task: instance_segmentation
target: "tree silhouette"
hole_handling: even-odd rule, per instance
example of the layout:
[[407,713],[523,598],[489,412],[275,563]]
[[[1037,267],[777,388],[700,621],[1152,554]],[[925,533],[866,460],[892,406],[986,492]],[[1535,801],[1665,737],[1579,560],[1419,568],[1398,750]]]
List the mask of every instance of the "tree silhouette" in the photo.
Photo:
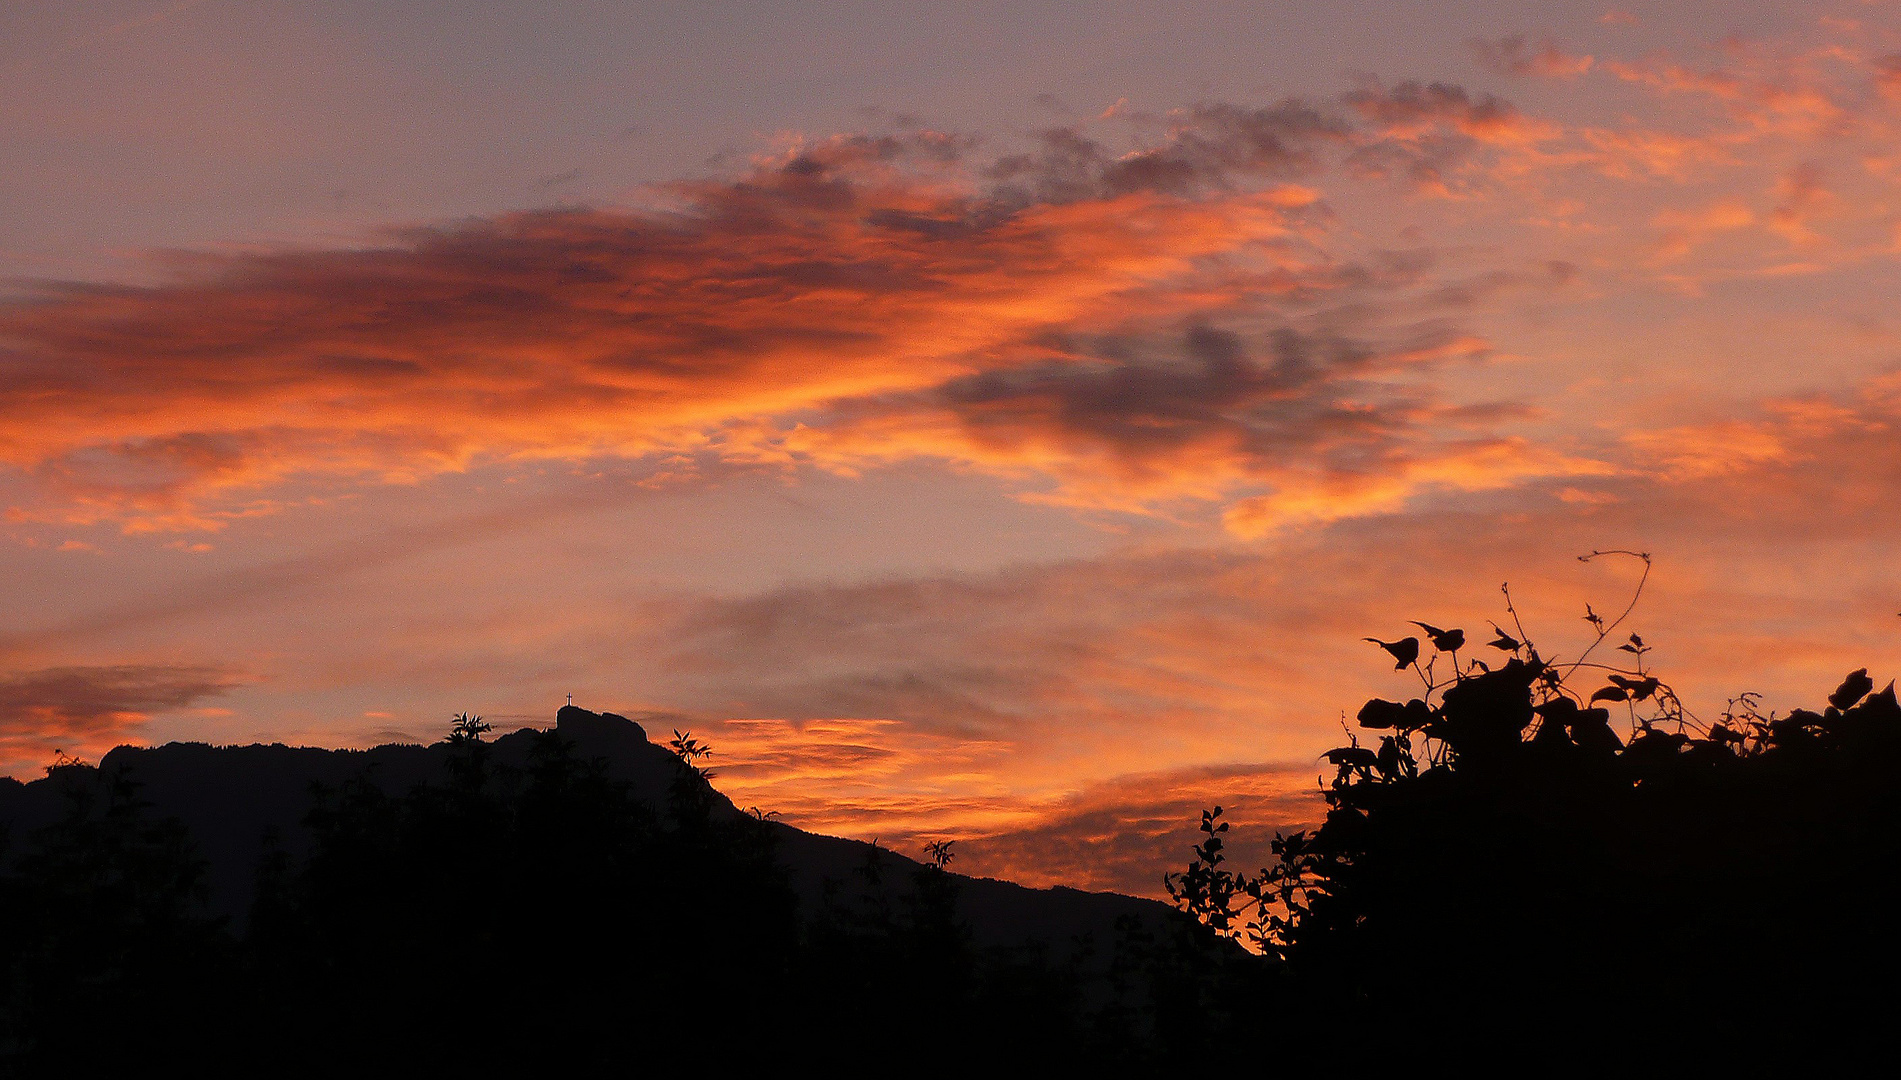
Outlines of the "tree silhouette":
[[[187,746],[122,755],[122,760],[250,763],[217,773],[244,798],[282,799],[280,765],[319,766],[303,817],[257,837],[250,907],[227,922],[207,912],[204,860],[184,823],[152,812],[126,771],[63,763],[38,787],[4,789],[46,803],[53,783],[65,786],[65,814],[24,829],[0,861],[0,1075],[64,1072],[77,1045],[93,1071],[147,1067],[161,1056],[217,1072],[333,1074],[340,1071],[506,1072],[674,1070],[720,1062],[744,1068],[904,1061],[922,1045],[946,1045],[1025,1068],[1157,1065],[1211,1030],[1187,1002],[1213,997],[1208,936],[1184,919],[1161,928],[1136,921],[1112,939],[1072,941],[1054,926],[1033,944],[979,944],[968,920],[972,903],[996,903],[999,893],[951,872],[955,841],[928,844],[921,863],[872,846],[857,874],[844,866],[828,902],[801,900],[780,857],[784,839],[801,835],[763,811],[739,812],[709,784],[708,745],[684,731],[656,748],[630,720],[575,711],[561,720],[619,757],[583,754],[561,729],[489,737],[489,725],[474,713],[456,714],[442,743],[359,752]],[[1024,894],[1037,905],[988,911],[990,926],[1074,901]],[[806,851],[830,857],[852,845],[803,835]],[[1195,949],[1176,948],[1191,928]]]
[[[1623,663],[1593,661],[1636,607],[1636,595],[1616,619],[1585,609],[1595,639],[1573,660],[1541,656],[1505,592],[1511,634],[1494,625],[1493,660],[1457,658],[1464,634],[1419,623],[1436,643],[1430,658],[1409,665],[1421,680],[1421,695],[1402,702],[1374,698],[1358,711],[1359,733],[1324,757],[1333,770],[1322,825],[1273,839],[1274,864],[1248,875],[1225,867],[1219,807],[1205,814],[1192,864],[1164,879],[1177,904],[1219,936],[1251,943],[1333,1011],[1310,1025],[1316,1043],[1347,1038],[1364,1060],[1419,1052],[1418,1031],[1466,1054],[1559,1054],[1571,1062],[1661,1053],[1760,1063],[1866,1043],[1890,1005],[1901,947],[1895,924],[1901,809],[1892,770],[1901,757],[1901,714],[1892,683],[1877,693],[1865,669],[1849,674],[1823,710],[1764,716],[1748,694],[1706,723],[1649,667],[1650,644],[1628,632],[1613,649]],[[1574,1026],[1584,1017],[1602,1017],[1584,1037]]]
[[64,814],[31,834],[0,880],[0,1063],[12,1061],[25,1073],[56,1069],[77,1046],[105,1059],[130,1049],[157,1054],[176,1052],[189,1045],[193,1006],[222,1004],[217,988],[229,971],[229,950],[220,925],[202,912],[205,867],[179,823],[152,817],[137,780],[123,769],[105,773],[63,757],[46,771],[65,799]]

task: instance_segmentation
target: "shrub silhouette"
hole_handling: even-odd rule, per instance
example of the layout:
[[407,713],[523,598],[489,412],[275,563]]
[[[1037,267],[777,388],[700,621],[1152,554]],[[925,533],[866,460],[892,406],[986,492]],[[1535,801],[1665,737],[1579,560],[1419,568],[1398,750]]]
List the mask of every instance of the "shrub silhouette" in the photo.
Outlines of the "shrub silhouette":
[[1870,1043],[1895,1002],[1901,803],[1893,772],[1901,756],[1901,712],[1892,683],[1877,693],[1865,669],[1849,674],[1823,710],[1764,716],[1748,694],[1707,723],[1692,715],[1647,665],[1648,644],[1631,632],[1615,647],[1625,664],[1592,663],[1641,596],[1641,583],[1623,615],[1611,621],[1586,608],[1597,640],[1574,661],[1543,658],[1506,600],[1513,633],[1494,627],[1494,660],[1456,658],[1464,634],[1419,624],[1434,639],[1422,664],[1415,639],[1375,643],[1420,676],[1422,695],[1402,702],[1373,699],[1358,711],[1359,735],[1324,756],[1334,770],[1320,827],[1274,838],[1275,863],[1251,876],[1225,866],[1219,806],[1202,815],[1203,839],[1189,868],[1164,879],[1177,904],[1217,934],[1247,941],[1283,967],[1312,1000],[1330,1003],[1316,1029],[1348,1031],[1359,1055],[1418,1053],[1422,1045],[1575,1062],[1677,1053],[1754,1063]]

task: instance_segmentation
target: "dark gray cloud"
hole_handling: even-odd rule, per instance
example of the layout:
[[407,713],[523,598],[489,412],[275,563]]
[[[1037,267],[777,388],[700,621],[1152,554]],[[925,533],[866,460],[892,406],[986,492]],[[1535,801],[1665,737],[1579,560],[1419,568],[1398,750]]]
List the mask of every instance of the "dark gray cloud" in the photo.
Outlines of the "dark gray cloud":
[[1200,325],[1184,332],[1171,355],[1151,359],[1135,355],[1145,342],[1098,342],[1098,355],[1010,371],[989,372],[945,385],[941,397],[979,440],[1008,444],[1046,438],[1077,444],[1079,450],[1107,450],[1134,471],[1194,449],[1274,463],[1296,453],[1309,459],[1349,447],[1371,454],[1409,429],[1417,406],[1405,401],[1370,404],[1377,391],[1361,382],[1383,359],[1374,349],[1342,337],[1278,329],[1256,348],[1236,333]]
[[1441,127],[1472,134],[1511,126],[1522,119],[1522,114],[1507,101],[1489,93],[1474,93],[1456,84],[1407,80],[1388,87],[1374,79],[1368,79],[1342,97],[1343,102],[1376,130],[1387,133]]
[[52,667],[0,675],[0,753],[15,767],[22,757],[50,758],[53,749],[98,751],[135,734],[152,713],[185,708],[238,686],[240,680],[228,671],[206,666],[112,665]]
[[1400,180],[1420,190],[1438,193],[1448,192],[1467,182],[1483,182],[1467,175],[1483,147],[1525,136],[1532,122],[1506,100],[1489,93],[1474,93],[1456,83],[1406,81],[1388,86],[1370,77],[1340,99],[1360,119],[1360,128],[1345,167],[1363,177]]
[[1158,145],[1118,152],[1076,127],[1049,128],[1035,136],[1033,149],[1000,157],[984,171],[998,185],[992,197],[1005,205],[1070,202],[1142,192],[1186,196],[1250,181],[1292,179],[1320,169],[1326,148],[1346,141],[1353,132],[1347,119],[1327,109],[1292,99],[1268,107],[1247,107],[1224,103],[1198,105],[1169,114],[1167,133]]
[[1474,38],[1468,40],[1467,45],[1481,65],[1500,74],[1524,77],[1566,77],[1582,74],[1592,66],[1593,58],[1589,56],[1576,56],[1566,53],[1556,40],[1548,35],[1533,40],[1522,34],[1513,34],[1494,39]]
[[[996,185],[988,201],[1005,207],[1106,198],[1137,192],[1189,196],[1263,182],[1293,180],[1319,173],[1342,156],[1356,170],[1409,177],[1415,182],[1437,181],[1448,168],[1470,157],[1480,143],[1501,138],[1528,122],[1507,100],[1450,83],[1407,81],[1388,86],[1370,77],[1337,99],[1287,99],[1267,107],[1215,102],[1175,110],[1162,117],[1132,117],[1135,126],[1162,126],[1160,138],[1129,137],[1119,148],[1093,132],[1101,125],[1054,127],[1034,134],[1031,148],[997,157],[983,171]],[[1562,53],[1538,52],[1526,63],[1550,65]]]

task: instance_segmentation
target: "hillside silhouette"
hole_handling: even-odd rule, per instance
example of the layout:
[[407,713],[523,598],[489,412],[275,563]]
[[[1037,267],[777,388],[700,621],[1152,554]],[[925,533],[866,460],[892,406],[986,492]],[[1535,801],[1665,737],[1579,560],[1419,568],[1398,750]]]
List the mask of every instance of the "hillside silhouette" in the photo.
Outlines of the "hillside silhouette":
[[550,731],[524,730],[489,740],[479,717],[459,716],[447,741],[358,751],[187,744],[113,750],[96,768],[67,762],[33,783],[0,782],[0,817],[9,838],[0,879],[0,1059],[25,1073],[55,1072],[76,1045],[96,1061],[199,1060],[230,1068],[323,1072],[362,1063],[471,1070],[677,1066],[711,1059],[738,1064],[907,1054],[953,1030],[970,1045],[1041,1047],[1051,1060],[1153,1060],[1206,1028],[1161,986],[1196,966],[1239,962],[1245,957],[1156,901],[963,877],[950,871],[951,845],[935,845],[923,863],[866,843],[814,835],[735,807],[709,783],[690,735],[656,746],[634,720],[568,706]]

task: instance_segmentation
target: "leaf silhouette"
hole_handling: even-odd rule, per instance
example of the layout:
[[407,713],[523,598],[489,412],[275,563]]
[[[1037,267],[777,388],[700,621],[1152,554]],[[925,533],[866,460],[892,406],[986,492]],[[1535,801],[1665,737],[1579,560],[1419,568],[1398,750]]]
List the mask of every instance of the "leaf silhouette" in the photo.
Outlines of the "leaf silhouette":
[[1488,644],[1492,647],[1509,652],[1514,652],[1520,648],[1522,643],[1504,632],[1497,624],[1493,623],[1493,628],[1498,636]]
[[1866,667],[1850,673],[1834,693],[1829,696],[1828,701],[1831,706],[1844,711],[1852,707],[1874,689],[1873,680],[1868,676]]
[[1375,767],[1378,762],[1377,754],[1372,750],[1362,747],[1342,747],[1328,751],[1323,757],[1331,764],[1344,767]]
[[1456,628],[1448,630],[1438,628],[1422,622],[1412,621],[1412,624],[1418,626],[1428,634],[1435,649],[1442,652],[1455,652],[1464,646],[1465,640],[1464,630]]
[[1432,712],[1426,702],[1420,699],[1413,699],[1403,704],[1376,698],[1368,701],[1361,709],[1356,717],[1361,726],[1373,729],[1389,729],[1396,728],[1404,732],[1414,731],[1424,727],[1432,721]]
[[1402,670],[1416,662],[1419,654],[1420,642],[1416,637],[1407,637],[1395,642],[1387,642],[1369,637],[1362,640],[1376,644],[1395,658],[1395,670]]
[[1396,727],[1405,714],[1405,707],[1399,703],[1376,698],[1370,700],[1359,710],[1356,719],[1362,727],[1374,729],[1386,729]]
[[1631,698],[1637,701],[1647,700],[1662,685],[1655,676],[1649,676],[1639,679],[1633,679],[1614,673],[1608,676],[1609,681],[1628,693]]
[[1589,702],[1594,703],[1602,700],[1615,701],[1626,701],[1629,697],[1628,693],[1622,688],[1615,686],[1608,686],[1600,689],[1591,695]]

